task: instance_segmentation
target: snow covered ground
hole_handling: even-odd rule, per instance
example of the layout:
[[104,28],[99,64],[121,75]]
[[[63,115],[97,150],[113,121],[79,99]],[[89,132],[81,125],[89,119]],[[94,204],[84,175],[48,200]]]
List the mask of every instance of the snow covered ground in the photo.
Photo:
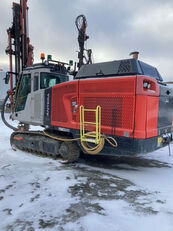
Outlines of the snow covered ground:
[[153,230],[162,231],[173,231],[173,145],[171,146],[172,152],[172,156],[168,156],[168,148],[164,148],[151,154],[130,158],[129,157],[117,158],[99,157],[81,158],[77,164],[64,165],[57,160],[53,160],[48,158],[44,158],[20,151],[13,151],[10,146],[9,139],[11,131],[0,121],[0,231],[16,231],[20,230],[25,231],[43,230],[72,231],[91,231],[95,230],[104,231],[149,231]]

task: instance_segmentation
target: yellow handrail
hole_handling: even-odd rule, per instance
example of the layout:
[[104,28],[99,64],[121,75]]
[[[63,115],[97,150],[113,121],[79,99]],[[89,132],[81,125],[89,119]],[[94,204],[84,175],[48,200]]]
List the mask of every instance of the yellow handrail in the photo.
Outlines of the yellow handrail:
[[[86,142],[85,141],[97,144],[99,144],[101,137],[101,107],[99,105],[95,108],[97,109],[86,109],[82,104],[80,107],[80,138],[82,142]],[[85,121],[85,112],[89,112],[93,113],[94,111],[95,115],[95,121],[93,122]],[[86,124],[95,125],[95,131],[86,131]],[[92,137],[93,139],[90,138]]]

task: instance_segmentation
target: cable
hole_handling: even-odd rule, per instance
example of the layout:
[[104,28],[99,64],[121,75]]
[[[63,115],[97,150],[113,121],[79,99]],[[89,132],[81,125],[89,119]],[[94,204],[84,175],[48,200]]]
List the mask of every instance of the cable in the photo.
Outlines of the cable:
[[[105,139],[111,146],[116,147],[118,146],[117,141],[112,137],[106,137],[105,135],[101,135],[100,142],[95,146],[94,147],[89,144],[89,143],[85,141],[81,141],[81,144],[83,148],[88,154],[95,155],[99,153],[103,148],[105,143]],[[63,141],[66,142],[70,142],[80,140],[82,139],[78,138],[67,139],[53,136],[45,132],[45,129],[43,132],[44,135],[49,137],[55,140]],[[95,134],[95,132],[89,132],[85,135],[89,134],[87,135]]]
[[95,146],[94,147],[88,146],[88,142],[82,141],[81,140],[81,144],[83,148],[88,154],[95,155],[99,153],[103,148],[105,143],[105,138],[103,137],[101,137],[100,140],[99,144],[98,144]]
[[[88,142],[82,141],[81,140],[81,144],[85,151],[89,154],[95,155],[99,153],[103,148],[105,143],[105,140],[112,146],[115,148],[118,146],[117,141],[112,137],[106,137],[105,135],[101,135],[100,141],[99,144],[93,147],[88,144]],[[90,132],[85,135],[89,134],[94,133],[96,132]]]
[[[112,146],[116,148],[118,145],[117,141],[112,137],[108,137],[104,136],[104,137],[108,143]],[[114,142],[109,141],[112,140]]]
[[14,127],[7,122],[4,115],[5,110],[5,106],[7,101],[9,97],[9,96],[8,92],[7,95],[5,99],[4,100],[3,104],[2,105],[1,116],[2,120],[6,126],[15,131],[17,131],[17,129],[18,128]]
[[52,139],[66,142],[70,142],[80,140],[80,138],[75,138],[69,139],[57,137],[51,135],[45,132],[45,130],[43,130],[43,134],[48,137],[52,138]]

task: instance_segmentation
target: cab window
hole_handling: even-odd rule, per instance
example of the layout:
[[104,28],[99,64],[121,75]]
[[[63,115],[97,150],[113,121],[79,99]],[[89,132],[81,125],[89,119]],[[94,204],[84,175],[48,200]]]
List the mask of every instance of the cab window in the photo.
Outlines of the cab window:
[[25,105],[27,97],[28,94],[31,93],[31,74],[24,74],[23,76],[20,84],[18,93],[17,98],[16,107],[15,111],[19,111],[24,110]]
[[28,95],[31,91],[31,74],[24,74],[22,80],[21,85],[20,83],[19,96],[24,96]]
[[65,75],[50,73],[42,72],[40,75],[40,89],[42,89],[46,88],[51,87],[57,84],[68,81],[69,79],[69,77]]
[[34,88],[33,86],[34,89],[32,90],[37,91],[38,90],[39,84],[39,78],[38,74],[35,74],[34,77]]

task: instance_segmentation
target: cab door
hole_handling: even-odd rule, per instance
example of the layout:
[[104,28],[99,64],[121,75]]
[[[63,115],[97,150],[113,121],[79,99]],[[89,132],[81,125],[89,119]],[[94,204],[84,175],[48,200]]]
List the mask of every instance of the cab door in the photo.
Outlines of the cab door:
[[26,73],[27,72],[23,73],[22,74],[20,77],[21,79],[19,87],[17,93],[15,107],[15,113],[13,113],[12,118],[17,120],[23,123],[29,124],[30,123],[31,105],[31,74],[30,72]]
[[38,72],[34,72],[32,76],[32,85],[31,102],[31,124],[39,125],[43,125],[43,114],[44,96],[44,90],[42,89],[40,89],[40,73]]

